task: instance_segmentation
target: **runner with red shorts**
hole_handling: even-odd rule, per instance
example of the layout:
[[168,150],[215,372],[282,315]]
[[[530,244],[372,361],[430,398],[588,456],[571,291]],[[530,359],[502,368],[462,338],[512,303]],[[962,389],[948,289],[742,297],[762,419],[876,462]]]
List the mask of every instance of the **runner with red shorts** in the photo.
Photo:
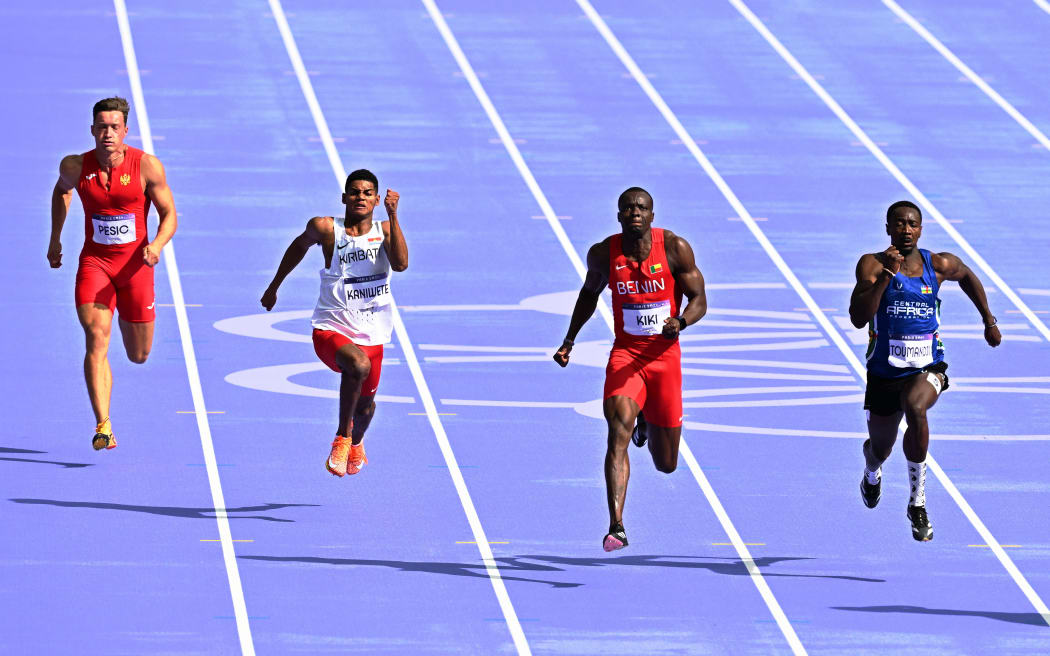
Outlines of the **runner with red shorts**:
[[[172,195],[159,159],[125,144],[129,106],[125,99],[117,97],[100,100],[94,105],[91,132],[95,139],[96,149],[80,155],[67,155],[60,163],[60,175],[52,195],[52,228],[47,257],[53,269],[62,266],[61,233],[75,187],[85,211],[85,239],[76,276],[75,299],[78,317],[87,339],[84,370],[89,396],[97,424],[91,445],[97,450],[117,447],[109,416],[112,376],[107,354],[114,310],[118,311],[121,334],[129,361],[144,364],[151,349],[154,331],[155,307],[153,267],[158,263],[161,251],[176,231],[177,220]],[[155,239],[149,241],[146,219],[151,203],[156,206],[160,224]]]
[[373,417],[383,355],[383,345],[389,341],[392,333],[393,309],[389,280],[390,270],[403,271],[408,267],[408,251],[397,217],[398,193],[388,188],[384,202],[389,221],[373,222],[373,210],[379,202],[377,177],[369,171],[360,169],[347,176],[342,202],[347,206],[343,217],[315,217],[309,220],[304,231],[288,247],[273,280],[261,298],[262,305],[269,311],[276,305],[278,288],[287,276],[301,261],[311,246],[321,244],[325,265],[321,272],[320,296],[312,319],[314,348],[319,358],[330,368],[341,375],[339,415],[336,433],[326,465],[327,471],[339,477],[358,473],[367,461],[362,439]]
[[[605,473],[610,526],[602,545],[607,552],[620,549],[628,545],[622,518],[630,467],[627,449],[632,438],[639,447],[647,442],[656,469],[667,474],[676,470],[682,425],[682,386],[681,353],[678,341],[680,331],[702,319],[707,309],[704,280],[687,241],[669,231],[651,227],[654,218],[652,196],[642,188],[632,187],[620,195],[618,218],[623,230],[590,247],[587,257],[588,270],[561,347],[553,357],[561,367],[567,366],[575,337],[593,313],[606,284],[612,292],[615,338],[606,371],[603,408],[608,427]],[[683,293],[688,302],[679,315]]]

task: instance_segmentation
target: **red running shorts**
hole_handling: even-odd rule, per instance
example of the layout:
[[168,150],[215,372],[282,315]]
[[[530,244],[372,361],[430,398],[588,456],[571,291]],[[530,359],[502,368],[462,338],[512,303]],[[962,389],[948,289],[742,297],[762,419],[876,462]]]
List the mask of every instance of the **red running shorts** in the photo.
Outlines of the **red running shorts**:
[[[336,360],[336,352],[345,345],[353,342],[350,338],[337,332],[333,331],[314,329],[312,335],[315,351],[320,360],[326,364],[333,371],[341,374],[341,369]],[[378,388],[382,364],[384,348],[382,344],[370,346],[353,343],[369,358],[371,365],[370,373],[362,383],[361,390],[361,396],[374,396]]]
[[137,323],[155,321],[154,269],[145,264],[137,250],[131,257],[111,258],[82,254],[79,260],[75,286],[75,301],[78,308],[85,304],[97,303],[108,307],[112,313],[116,309],[121,320]]
[[627,396],[635,401],[644,414],[647,423],[662,427],[671,428],[682,426],[683,416],[681,354],[679,346],[675,343],[655,357],[647,356],[628,348],[616,347],[612,349],[606,371],[604,399],[616,396]]

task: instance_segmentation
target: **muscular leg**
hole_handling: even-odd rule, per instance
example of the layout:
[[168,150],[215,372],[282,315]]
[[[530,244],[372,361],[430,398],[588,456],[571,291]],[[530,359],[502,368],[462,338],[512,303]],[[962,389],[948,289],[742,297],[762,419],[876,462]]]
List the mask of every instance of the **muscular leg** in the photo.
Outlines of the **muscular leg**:
[[84,373],[90,400],[97,424],[104,422],[109,416],[112,381],[112,376],[107,356],[111,327],[112,313],[106,305],[95,303],[85,303],[77,308],[78,318],[85,332],[86,352],[84,362]]
[[679,449],[682,431],[681,426],[671,428],[656,426],[650,423],[648,427],[649,440],[647,444],[655,466],[658,471],[668,474],[674,472],[677,466]]
[[940,392],[928,380],[928,373],[923,372],[913,377],[913,379],[901,393],[901,405],[904,409],[907,422],[907,429],[904,434],[903,447],[906,458],[911,462],[916,463],[925,461],[927,455],[929,442],[929,428],[925,412],[936,403]]
[[376,407],[374,400],[374,394],[369,396],[361,396],[358,401],[353,419],[352,430],[352,443],[357,445],[361,443],[366,432],[374,415]]
[[639,409],[637,403],[631,398],[624,396],[614,396],[604,400],[603,408],[608,427],[608,441],[604,467],[610,523],[610,531],[621,522],[630,470],[628,451],[631,435]]
[[140,364],[145,363],[151,350],[154,332],[155,322],[129,322],[122,319],[118,319],[123,342],[128,358],[131,362]]
[[865,443],[864,452],[867,469],[872,472],[876,471],[889,457],[896,440],[898,429],[903,413],[898,412],[891,415],[878,415],[870,412],[867,423],[869,437],[869,441]]
[[[337,435],[350,436],[354,415],[358,408],[361,392],[361,385],[371,370],[371,362],[362,350],[352,343],[347,343],[336,351],[336,362],[341,370],[340,400],[339,409],[339,421],[337,429]],[[360,444],[360,436],[354,442]],[[360,434],[363,438],[363,429]]]

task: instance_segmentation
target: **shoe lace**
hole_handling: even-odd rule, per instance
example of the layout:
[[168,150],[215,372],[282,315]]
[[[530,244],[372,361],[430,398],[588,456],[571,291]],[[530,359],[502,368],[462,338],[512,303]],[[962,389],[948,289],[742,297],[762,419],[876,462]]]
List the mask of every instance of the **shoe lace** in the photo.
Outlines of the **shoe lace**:
[[356,466],[357,465],[368,462],[364,449],[363,444],[351,445],[348,461]]
[[912,512],[913,516],[913,522],[924,526],[929,524],[927,513],[925,507],[921,506],[914,507]]

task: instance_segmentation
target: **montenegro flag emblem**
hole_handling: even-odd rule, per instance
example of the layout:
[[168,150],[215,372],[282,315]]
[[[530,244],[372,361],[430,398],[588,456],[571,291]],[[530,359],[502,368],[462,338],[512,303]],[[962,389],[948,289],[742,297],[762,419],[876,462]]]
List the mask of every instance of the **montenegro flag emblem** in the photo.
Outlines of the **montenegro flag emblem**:
[[126,174],[121,175],[120,180],[119,178],[121,184],[125,186],[129,185],[130,179],[131,179],[129,174],[125,173]]

